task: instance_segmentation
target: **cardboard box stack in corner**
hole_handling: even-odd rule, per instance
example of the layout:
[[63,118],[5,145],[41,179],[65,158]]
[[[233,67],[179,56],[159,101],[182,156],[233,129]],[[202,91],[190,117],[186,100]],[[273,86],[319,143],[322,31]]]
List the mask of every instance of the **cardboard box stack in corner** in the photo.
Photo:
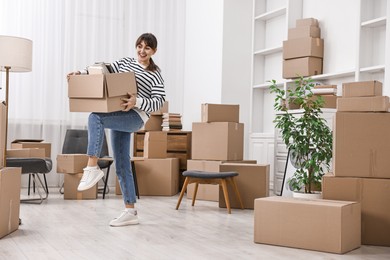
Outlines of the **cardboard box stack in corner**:
[[382,84],[377,81],[343,83],[342,98],[338,98],[337,109],[334,122],[333,173],[325,176],[322,183],[323,199],[357,201],[361,203],[361,217],[362,244],[382,246],[390,246],[390,128],[389,98],[382,95]]
[[6,135],[6,124],[5,126],[6,109],[3,103],[1,101],[0,106],[0,238],[1,238],[11,233],[19,228],[20,199],[21,181],[21,168],[8,167],[4,167],[5,164],[4,159],[4,154]]
[[85,154],[57,154],[57,173],[64,173],[64,199],[74,200],[95,199],[97,198],[98,188],[98,184],[91,188],[85,191],[79,192],[77,188],[83,174],[83,168],[86,167],[88,160],[88,156]]
[[288,79],[296,78],[300,76],[304,77],[322,74],[322,67],[324,48],[324,41],[320,38],[321,36],[318,20],[313,18],[308,18],[304,19],[296,20],[296,28],[290,28],[288,32],[288,40],[283,42],[283,78]]
[[[245,208],[254,209],[254,198],[265,197],[269,195],[269,165],[262,165],[256,164],[256,161],[243,161],[243,133],[244,125],[239,122],[239,105],[215,104],[202,104],[201,114],[202,122],[196,122],[192,124],[192,160],[188,160],[187,165],[187,170],[195,170],[215,172],[230,171],[236,171],[240,174],[236,178],[237,185]],[[222,191],[218,185],[204,184],[200,184],[198,189],[196,198],[206,200],[219,201],[219,207],[226,207]],[[229,197],[232,208],[240,208],[237,198],[230,186],[229,188]],[[195,184],[190,184],[187,190],[187,198],[192,198]]]

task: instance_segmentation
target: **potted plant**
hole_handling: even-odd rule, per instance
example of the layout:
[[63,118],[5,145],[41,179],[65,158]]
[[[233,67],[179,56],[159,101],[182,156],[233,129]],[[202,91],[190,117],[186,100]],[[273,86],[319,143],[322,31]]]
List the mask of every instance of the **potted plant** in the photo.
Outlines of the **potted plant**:
[[[321,180],[323,175],[329,170],[332,156],[332,134],[331,130],[322,116],[322,108],[324,104],[324,100],[319,96],[313,97],[313,92],[314,84],[311,78],[305,78],[301,77],[294,81],[296,86],[286,91],[278,87],[275,80],[271,80],[270,92],[276,94],[274,108],[277,113],[274,121],[276,128],[280,130],[283,141],[289,150],[290,158],[296,169],[291,178],[287,181],[292,190],[307,193],[313,193],[321,189]],[[299,113],[293,113],[288,108],[290,103],[300,108]]]

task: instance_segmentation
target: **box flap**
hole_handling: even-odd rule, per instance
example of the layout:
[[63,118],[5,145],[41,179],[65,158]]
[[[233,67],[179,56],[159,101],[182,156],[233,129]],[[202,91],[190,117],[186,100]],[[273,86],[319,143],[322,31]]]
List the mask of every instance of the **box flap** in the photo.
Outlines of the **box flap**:
[[106,74],[106,78],[107,88],[108,97],[113,97],[127,95],[128,92],[135,94],[137,93],[137,87],[135,78],[135,74],[132,72],[127,72],[125,73],[120,73]]
[[104,98],[104,88],[105,82],[103,74],[97,74],[95,75],[83,75],[71,76],[69,80],[68,93],[69,98]]

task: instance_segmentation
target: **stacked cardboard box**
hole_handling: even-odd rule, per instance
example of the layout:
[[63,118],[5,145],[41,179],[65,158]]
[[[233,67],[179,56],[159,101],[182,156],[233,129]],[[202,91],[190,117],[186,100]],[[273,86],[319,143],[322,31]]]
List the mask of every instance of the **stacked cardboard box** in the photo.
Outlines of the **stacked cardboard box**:
[[[247,161],[243,160],[243,133],[244,125],[239,122],[239,105],[215,104],[202,104],[201,114],[202,122],[195,122],[192,126],[192,160],[187,161],[187,169],[213,172],[232,171],[236,171],[240,174],[236,178],[237,185],[241,195],[245,208],[253,209],[254,205],[254,199],[260,197],[265,197],[269,195],[268,187],[269,185],[269,165],[262,165],[256,164],[256,161]],[[196,198],[206,200],[219,201],[219,207],[226,207],[222,191],[218,185],[205,184],[201,184],[198,189]],[[231,205],[232,208],[241,208],[235,197],[233,190],[229,190]],[[194,190],[194,184],[190,184],[187,190],[187,198],[192,198]]]
[[304,19],[296,20],[296,27],[288,30],[288,40],[283,42],[283,78],[289,79],[296,78],[301,76],[304,77],[320,74],[322,73],[322,65],[324,49],[324,41],[320,38],[321,36],[320,29],[318,25],[318,20],[313,18],[308,18]]
[[97,199],[98,188],[97,184],[93,187],[88,190],[80,192],[76,190],[83,174],[83,168],[87,165],[88,159],[88,155],[84,154],[57,154],[57,173],[61,173],[65,174],[64,179],[64,199],[76,200],[93,199]]
[[181,114],[177,113],[164,113],[162,117],[163,118],[162,123],[162,130],[165,131],[179,131],[182,129]]
[[388,113],[388,97],[382,96],[382,84],[377,81],[368,81],[364,82],[343,83],[343,97],[338,99],[337,110],[334,121],[333,174],[324,176],[322,184],[323,195],[324,199],[357,201],[361,203],[362,219],[361,227],[362,233],[362,244],[386,246],[390,246],[390,199],[390,113]]
[[[337,85],[315,85],[313,89],[312,88],[313,95],[311,99],[311,100],[315,100],[321,96],[324,101],[323,109],[324,108],[334,108],[334,110],[337,106],[337,97],[338,99],[337,92]],[[294,99],[291,99],[289,103],[288,104],[288,109],[299,109],[302,107],[300,107],[294,103]]]

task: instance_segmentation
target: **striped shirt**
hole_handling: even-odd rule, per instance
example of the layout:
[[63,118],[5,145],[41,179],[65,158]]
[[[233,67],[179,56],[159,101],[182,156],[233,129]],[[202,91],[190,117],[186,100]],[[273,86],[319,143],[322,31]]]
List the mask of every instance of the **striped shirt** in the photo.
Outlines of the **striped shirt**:
[[144,69],[140,63],[134,58],[127,57],[114,62],[111,65],[115,73],[126,72],[130,71],[135,73],[136,80],[137,86],[137,101],[136,108],[138,108],[146,113],[147,117],[149,117],[150,113],[159,110],[162,106],[165,100],[165,96],[164,81],[159,71],[149,71]]

